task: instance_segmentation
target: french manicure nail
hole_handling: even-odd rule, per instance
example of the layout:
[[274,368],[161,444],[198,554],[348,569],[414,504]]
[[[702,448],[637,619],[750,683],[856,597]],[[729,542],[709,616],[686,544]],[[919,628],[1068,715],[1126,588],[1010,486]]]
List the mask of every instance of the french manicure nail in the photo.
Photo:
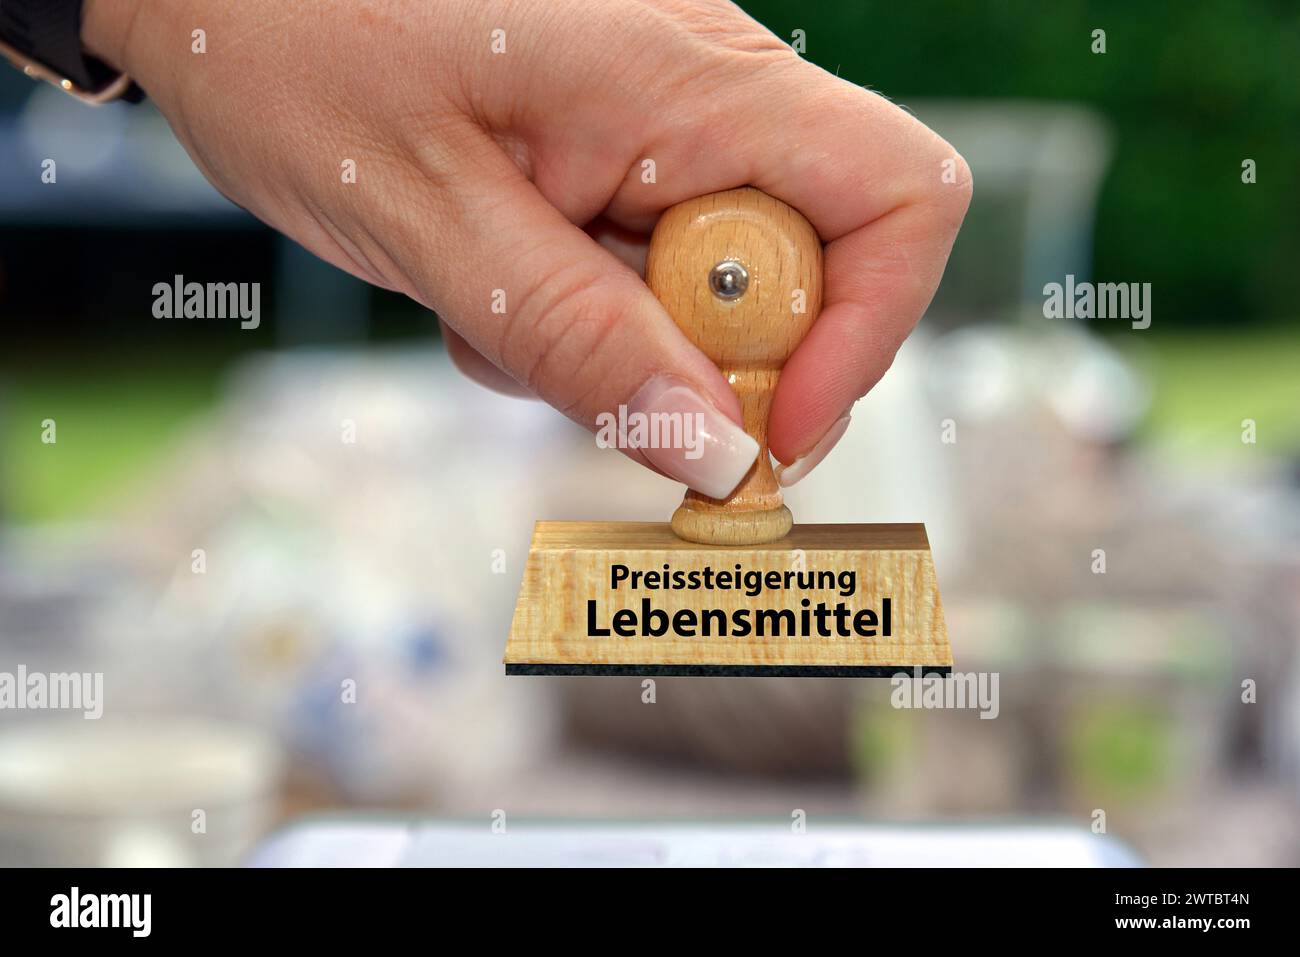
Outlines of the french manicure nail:
[[783,487],[791,487],[805,477],[821,462],[844,435],[851,421],[850,415],[846,414],[834,423],[810,451],[787,466],[778,466],[775,471],[779,484]]
[[[715,499],[722,499],[734,490],[750,469],[758,455],[758,443],[710,402],[682,381],[668,376],[655,376],[646,382],[628,404],[628,445],[639,449],[645,457],[659,469],[698,492]],[[639,426],[646,430],[639,442],[635,431]]]

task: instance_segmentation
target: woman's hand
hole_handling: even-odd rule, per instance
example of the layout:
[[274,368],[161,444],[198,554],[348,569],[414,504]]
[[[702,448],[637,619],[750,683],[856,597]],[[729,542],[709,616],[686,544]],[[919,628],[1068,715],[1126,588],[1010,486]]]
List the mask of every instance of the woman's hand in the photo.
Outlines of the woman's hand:
[[[650,232],[662,210],[691,196],[753,184],[803,212],[827,243],[825,308],[785,368],[770,416],[770,445],[787,485],[807,472],[841,436],[852,403],[878,382],[935,291],[971,194],[971,173],[950,145],[889,101],[814,67],[732,4],[721,0],[237,0],[88,0],[82,33],[90,49],[133,76],[154,100],[205,175],[228,197],[335,265],[377,285],[401,291],[439,313],[456,365],[487,386],[535,394],[590,429],[602,411],[681,411],[697,402],[711,437],[700,460],[686,461],[682,450],[631,450],[631,455],[715,497],[727,494],[753,463],[753,445],[739,440],[739,402],[718,371],[682,334],[639,278]],[[207,52],[192,53],[192,33],[202,29]],[[347,160],[355,161],[355,183],[344,174]]]

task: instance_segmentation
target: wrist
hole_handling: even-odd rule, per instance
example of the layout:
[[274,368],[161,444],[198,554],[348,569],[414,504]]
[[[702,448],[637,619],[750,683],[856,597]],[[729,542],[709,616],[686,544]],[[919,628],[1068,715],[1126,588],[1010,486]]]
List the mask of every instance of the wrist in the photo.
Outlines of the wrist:
[[87,51],[116,69],[131,74],[130,49],[132,30],[142,0],[83,0],[81,32],[82,42]]

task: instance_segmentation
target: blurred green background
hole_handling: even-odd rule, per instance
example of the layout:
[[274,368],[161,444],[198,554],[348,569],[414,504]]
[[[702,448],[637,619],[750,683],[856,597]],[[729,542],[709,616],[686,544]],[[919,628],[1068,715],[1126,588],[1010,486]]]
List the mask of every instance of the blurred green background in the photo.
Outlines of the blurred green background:
[[[1106,278],[1140,276],[1159,290],[1162,313],[1177,317],[1178,327],[1281,324],[1294,320],[1300,286],[1300,194],[1294,189],[1243,189],[1240,175],[1243,158],[1255,159],[1261,184],[1295,183],[1300,167],[1300,5],[1279,0],[1222,3],[1175,0],[957,3],[929,0],[901,3],[823,2],[796,5],[778,0],[752,0],[741,5],[784,39],[803,28],[807,35],[807,59],[904,104],[917,97],[1067,100],[1095,106],[1116,128],[1116,151],[1099,201],[1095,253],[1096,275]],[[1093,29],[1106,30],[1105,55],[1091,53]]]

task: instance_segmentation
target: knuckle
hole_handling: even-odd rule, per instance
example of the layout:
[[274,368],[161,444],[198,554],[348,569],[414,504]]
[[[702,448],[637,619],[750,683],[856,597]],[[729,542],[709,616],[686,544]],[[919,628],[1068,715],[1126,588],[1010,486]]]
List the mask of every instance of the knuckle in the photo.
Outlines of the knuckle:
[[918,156],[923,157],[915,166],[916,174],[910,185],[910,204],[929,210],[931,215],[955,232],[961,225],[973,197],[973,176],[969,163],[951,144],[929,129],[920,125],[924,133],[919,134],[930,141],[918,149]]
[[592,275],[590,269],[582,266],[550,275],[526,291],[517,308],[515,320],[504,329],[499,352],[506,367],[512,370],[528,388],[557,406],[564,414],[570,414],[586,395],[582,385],[587,379],[599,376],[603,359],[602,351],[612,333],[628,313],[635,294],[619,275]]
[[947,146],[954,164],[954,176],[955,180],[953,192],[959,197],[962,203],[963,209],[968,206],[973,194],[973,172],[967,160],[958,152],[950,146]]
[[755,20],[729,4],[702,4],[695,0],[659,0],[658,18],[667,31],[699,41],[716,50],[732,51],[744,55],[755,54],[765,56],[794,54],[789,45]]
[[938,151],[942,158],[941,165],[944,174],[940,177],[937,200],[957,215],[960,220],[968,208],[973,195],[973,172],[967,160],[947,141],[936,135]]

